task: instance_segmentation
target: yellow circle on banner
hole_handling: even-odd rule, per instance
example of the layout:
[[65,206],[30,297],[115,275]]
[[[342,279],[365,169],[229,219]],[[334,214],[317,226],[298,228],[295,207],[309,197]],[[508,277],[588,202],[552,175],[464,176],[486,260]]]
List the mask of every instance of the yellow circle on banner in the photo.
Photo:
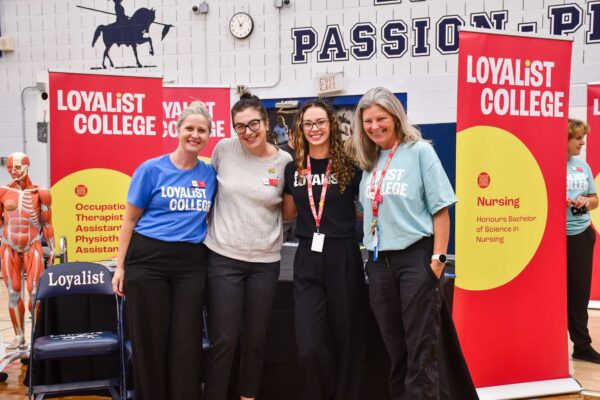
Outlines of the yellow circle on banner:
[[87,169],[70,174],[59,181],[51,188],[53,224],[55,231],[56,245],[60,236],[66,236],[68,248],[68,261],[98,261],[112,258],[117,255],[118,237],[124,212],[128,187],[131,178],[127,175],[117,171],[106,169]]
[[[595,228],[596,232],[600,233],[600,207],[590,211],[590,214],[593,226]],[[600,188],[600,173],[595,177],[595,181],[596,189]]]
[[545,229],[547,216],[547,193],[543,175],[537,162],[527,147],[511,133],[495,127],[477,126],[457,133],[457,164],[456,249],[457,287],[469,290],[487,290],[501,286],[515,278],[528,264],[539,246]]

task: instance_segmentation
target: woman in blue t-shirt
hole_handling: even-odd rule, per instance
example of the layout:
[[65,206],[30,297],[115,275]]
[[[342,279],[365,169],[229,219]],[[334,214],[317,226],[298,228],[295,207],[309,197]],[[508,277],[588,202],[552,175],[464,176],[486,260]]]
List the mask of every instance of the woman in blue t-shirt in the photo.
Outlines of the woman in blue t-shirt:
[[582,160],[574,157],[579,155],[589,129],[588,125],[582,121],[569,118],[568,131],[567,193],[567,287],[568,309],[568,328],[571,340],[574,344],[572,358],[600,364],[600,354],[591,345],[592,341],[587,327],[588,317],[587,309],[591,287],[594,245],[596,237],[595,231],[592,227],[589,211],[598,207],[598,199],[594,179],[589,165]]
[[[448,208],[456,202],[453,190],[433,147],[421,138],[420,132],[408,122],[403,106],[389,90],[380,87],[369,90],[361,99],[356,109],[353,142],[358,162],[363,171],[359,195],[364,211],[364,243],[370,252],[366,268],[369,279],[369,299],[391,361],[390,388],[392,400],[433,400],[441,397],[465,400],[478,398],[457,341],[453,340],[451,352],[458,364],[452,367],[462,371],[455,380],[442,376],[443,366],[438,363],[442,301],[439,289],[439,280],[445,264],[450,228]],[[444,396],[451,390],[443,384],[449,381],[456,391]]]
[[135,171],[130,184],[124,216],[119,238],[118,260],[113,280],[113,289],[121,296],[126,295],[127,324],[133,348],[133,371],[137,400],[196,399],[200,397],[200,380],[202,341],[202,309],[206,270],[206,249],[203,243],[207,231],[206,218],[213,202],[216,189],[216,174],[213,167],[198,160],[197,154],[208,144],[211,126],[211,116],[202,103],[194,102],[182,112],[177,123],[179,146],[171,153],[146,161]]

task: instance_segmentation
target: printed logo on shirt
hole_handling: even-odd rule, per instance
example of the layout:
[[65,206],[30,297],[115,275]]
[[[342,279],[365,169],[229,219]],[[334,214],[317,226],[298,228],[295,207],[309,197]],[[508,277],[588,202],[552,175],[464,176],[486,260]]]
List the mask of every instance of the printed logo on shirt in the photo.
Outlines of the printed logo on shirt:
[[[295,171],[294,176],[294,187],[301,187],[306,185],[306,181],[307,175],[303,175],[298,173],[298,171]],[[325,179],[326,174],[324,173],[322,174],[313,174],[311,177],[313,186],[322,186]],[[334,185],[338,183],[338,181],[335,173],[332,173],[330,176],[329,184]]]
[[584,173],[568,173],[567,176],[567,190],[581,190],[587,193],[588,187],[588,181]]
[[[163,198],[169,199],[169,209],[172,211],[200,211],[209,212],[212,202],[207,199],[206,188],[195,187],[161,186],[160,189],[160,196]],[[199,181],[191,181],[193,182],[204,183]]]
[[[386,174],[383,183],[382,182],[380,192],[381,196],[394,196],[407,197],[409,188],[408,183],[403,181],[405,169],[389,169]],[[372,184],[372,173],[370,173],[366,182],[365,191],[367,198],[373,200],[374,198],[374,194],[371,190]],[[381,178],[381,171],[377,171],[376,182],[378,184]]]
[[196,188],[206,188],[206,186],[205,182],[201,181],[192,180],[192,186]]

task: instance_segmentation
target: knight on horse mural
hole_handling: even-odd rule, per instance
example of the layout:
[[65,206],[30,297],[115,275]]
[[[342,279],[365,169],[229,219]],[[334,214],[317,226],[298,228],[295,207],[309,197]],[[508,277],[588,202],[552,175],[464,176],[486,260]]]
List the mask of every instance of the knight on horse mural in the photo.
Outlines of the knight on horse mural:
[[151,24],[163,25],[161,40],[165,37],[173,25],[155,22],[156,13],[154,9],[150,9],[143,7],[136,10],[131,17],[128,17],[122,4],[123,0],[113,0],[115,7],[115,12],[113,13],[81,6],[77,7],[116,16],[116,22],[106,25],[99,25],[96,29],[93,37],[92,46],[94,46],[101,35],[105,46],[102,62],[102,68],[106,69],[105,61],[108,59],[110,66],[114,68],[115,66],[109,54],[110,49],[115,44],[119,46],[126,45],[132,48],[138,69],[144,66],[139,61],[137,50],[137,46],[148,42],[150,47],[149,54],[154,56],[154,51],[152,39],[149,35],[149,29]]

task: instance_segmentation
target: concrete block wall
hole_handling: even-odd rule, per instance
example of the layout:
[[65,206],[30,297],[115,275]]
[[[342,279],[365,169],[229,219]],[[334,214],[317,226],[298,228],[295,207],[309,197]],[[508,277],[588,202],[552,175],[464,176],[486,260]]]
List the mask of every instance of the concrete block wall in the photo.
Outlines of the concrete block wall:
[[[289,7],[275,8],[273,0],[208,0],[209,14],[194,14],[190,6],[203,0],[121,0],[127,16],[142,7],[155,8],[157,21],[174,26],[161,41],[162,26],[153,24],[148,31],[154,45],[154,55],[149,55],[149,44],[138,45],[139,59],[144,68],[136,68],[132,48],[113,46],[109,53],[117,68],[106,70],[112,73],[162,74],[166,83],[197,85],[231,85],[234,100],[236,85],[245,85],[262,98],[278,98],[316,96],[314,78],[322,72],[344,72],[345,94],[359,95],[372,86],[385,85],[395,92],[408,92],[409,116],[415,124],[455,121],[457,54],[440,54],[436,46],[438,20],[454,14],[470,27],[473,13],[506,11],[508,16],[505,29],[516,32],[520,23],[535,23],[538,33],[550,34],[551,24],[548,11],[551,6],[576,4],[583,12],[582,26],[574,32],[571,107],[578,112],[585,106],[585,83],[600,80],[600,43],[587,44],[585,39],[591,25],[588,7],[599,0],[407,0],[392,4],[378,5],[382,0],[292,0]],[[114,2],[104,0],[0,0],[0,33],[16,38],[16,51],[0,56],[0,157],[23,149],[21,129],[24,121],[28,152],[33,162],[31,173],[34,182],[48,185],[48,146],[36,142],[36,124],[41,106],[36,89],[23,92],[25,112],[21,110],[21,90],[35,84],[39,72],[51,69],[74,71],[102,70],[103,41],[101,37],[93,48],[91,44],[96,27],[114,22],[115,16],[76,7],[80,6],[114,12]],[[375,54],[367,60],[356,60],[350,55],[347,61],[318,62],[317,57],[327,26],[338,25],[345,49],[349,52],[352,44],[350,33],[355,24],[367,22],[375,27]],[[407,50],[400,58],[387,58],[382,51],[382,28],[388,21],[402,20],[407,28]],[[307,64],[294,64],[291,59],[294,48],[292,28],[311,27],[319,34],[316,49],[308,54]],[[249,39],[237,40],[228,32],[231,15],[240,11],[248,12],[254,18],[255,28]],[[429,55],[412,56],[412,47],[415,43],[413,20],[429,18],[427,38]],[[4,168],[0,168],[0,184],[10,180]]]

